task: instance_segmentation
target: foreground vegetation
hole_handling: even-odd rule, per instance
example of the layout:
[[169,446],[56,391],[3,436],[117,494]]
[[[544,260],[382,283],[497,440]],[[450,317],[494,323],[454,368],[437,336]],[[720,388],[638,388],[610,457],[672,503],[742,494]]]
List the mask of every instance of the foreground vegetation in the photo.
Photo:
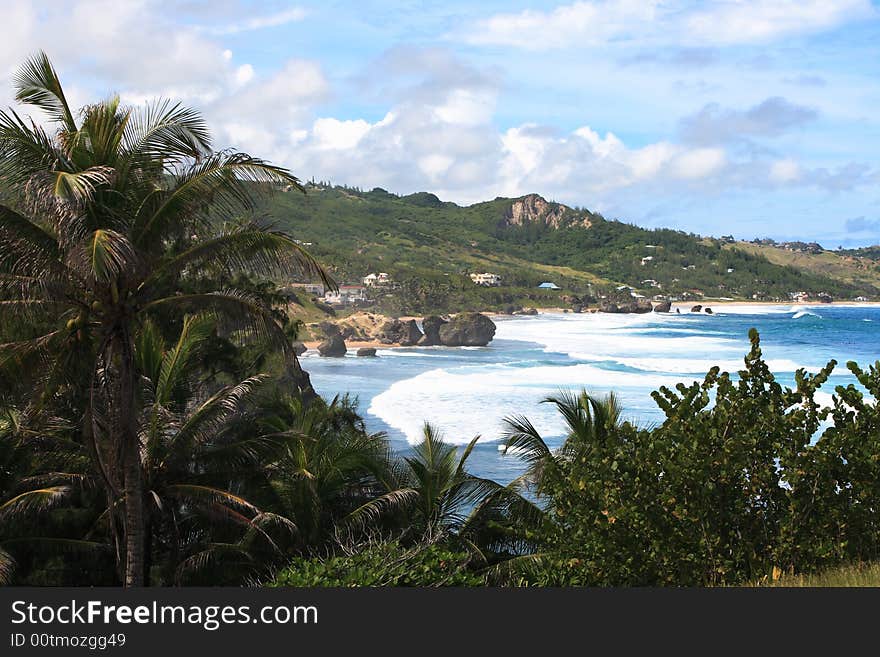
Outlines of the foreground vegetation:
[[369,433],[349,399],[322,400],[312,389],[290,346],[298,328],[287,320],[273,282],[283,275],[329,278],[295,238],[254,221],[263,194],[299,184],[289,172],[242,153],[213,153],[203,120],[193,111],[161,102],[139,113],[111,99],[72,113],[48,59],[39,55],[17,77],[18,99],[43,109],[55,123],[52,134],[10,112],[0,114],[0,311],[0,582],[27,585],[237,585],[259,583],[281,586],[712,585],[753,583],[778,573],[803,573],[880,558],[880,362],[865,370],[848,363],[857,384],[836,388],[832,407],[820,408],[814,397],[836,363],[814,374],[798,372],[793,390],[779,385],[762,357],[757,333],[738,375],[712,369],[702,382],[653,393],[666,421],[647,430],[622,421],[617,399],[563,392],[544,401],[555,406],[568,429],[563,447],[553,451],[526,416],[507,418],[504,439],[510,458],[522,459],[524,474],[507,486],[472,475],[467,467],[476,439],[460,450],[427,425],[421,443],[402,455],[393,453],[384,435]]
[[873,564],[859,564],[836,567],[810,574],[802,575],[786,575],[782,574],[777,578],[765,578],[753,584],[757,586],[792,587],[880,587],[880,564]]

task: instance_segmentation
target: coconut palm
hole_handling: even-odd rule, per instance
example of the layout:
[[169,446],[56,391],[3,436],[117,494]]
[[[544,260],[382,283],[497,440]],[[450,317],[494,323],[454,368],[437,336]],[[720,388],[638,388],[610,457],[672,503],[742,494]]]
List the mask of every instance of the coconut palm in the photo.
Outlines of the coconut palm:
[[[62,553],[92,557],[110,554],[110,546],[99,537],[91,536],[93,526],[100,513],[102,497],[87,453],[82,445],[69,439],[71,427],[56,417],[27,418],[13,407],[0,408],[0,585],[12,583],[16,568],[15,554],[26,555],[31,560]],[[49,518],[50,514],[59,512],[66,507],[78,507],[79,511],[54,523]]]
[[340,527],[340,520],[369,500],[384,492],[379,482],[386,479],[392,460],[384,433],[369,434],[350,399],[337,397],[328,403],[321,399],[305,404],[301,398],[284,394],[266,406],[272,412],[261,418],[259,425],[263,439],[277,441],[278,449],[272,458],[265,461],[262,470],[264,492],[260,498],[264,507],[295,520],[299,533],[299,550],[315,550],[324,547]]
[[461,451],[453,444],[446,442],[441,432],[428,423],[424,424],[422,441],[412,448],[412,453],[396,463],[381,482],[387,492],[365,504],[350,515],[349,521],[356,522],[375,521],[386,515],[403,514],[407,531],[411,538],[433,541],[455,533],[465,525],[473,508],[488,496],[499,494],[503,487],[491,480],[474,476],[466,470],[467,461],[477,443],[479,436],[473,438]]
[[137,422],[138,377],[134,361],[134,336],[147,317],[160,317],[165,325],[189,312],[212,312],[226,334],[258,336],[280,346],[295,372],[300,372],[282,329],[264,303],[236,289],[211,289],[210,282],[218,272],[304,274],[319,277],[332,285],[319,265],[291,237],[251,219],[261,195],[279,186],[301,189],[297,179],[285,169],[238,151],[213,152],[207,125],[196,111],[164,100],[140,109],[124,107],[116,97],[86,107],[74,115],[57,75],[46,55],[41,52],[23,66],[14,79],[18,100],[44,113],[49,129],[12,111],[0,111],[0,178],[13,199],[0,205],[0,307],[5,316],[23,317],[38,330],[20,340],[0,345],[0,381],[26,396],[31,407],[46,404],[65,394],[79,398],[81,438],[90,445],[105,484],[113,497],[124,497],[125,585],[141,585],[144,580],[144,493]]
[[550,505],[554,504],[552,493],[565,486],[573,468],[584,461],[590,451],[605,444],[611,434],[621,426],[622,408],[613,392],[602,398],[595,397],[582,390],[578,395],[564,390],[557,395],[544,398],[543,403],[553,403],[566,423],[566,438],[561,448],[555,451],[550,448],[529,419],[524,416],[515,416],[505,419],[504,441],[505,453],[511,453],[525,462],[527,466],[526,472],[520,477],[518,483],[531,487],[539,497],[546,496]]
[[[160,567],[165,582],[180,581],[214,565],[222,566],[226,581],[232,581],[231,568],[241,575],[255,572],[260,564],[281,556],[281,550],[269,534],[280,529],[280,534],[295,534],[296,526],[284,516],[263,511],[248,499],[248,483],[278,449],[277,440],[254,433],[250,415],[265,376],[250,377],[234,385],[227,385],[208,397],[193,379],[196,362],[213,329],[213,318],[206,316],[185,317],[178,341],[168,347],[155,324],[147,322],[137,337],[135,359],[142,374],[144,405],[139,424],[140,443],[144,446],[142,463],[147,502],[147,556],[164,555]],[[254,558],[259,553],[267,553],[265,559]]]

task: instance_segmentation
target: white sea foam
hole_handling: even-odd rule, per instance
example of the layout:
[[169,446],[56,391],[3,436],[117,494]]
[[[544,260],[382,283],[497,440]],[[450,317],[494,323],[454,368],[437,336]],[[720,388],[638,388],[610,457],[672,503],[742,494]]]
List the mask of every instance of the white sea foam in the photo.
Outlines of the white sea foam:
[[[538,402],[562,389],[575,390],[584,388],[594,394],[616,391],[630,415],[644,423],[663,419],[649,393],[661,387],[700,380],[715,365],[732,374],[744,368],[743,356],[750,350],[746,335],[733,337],[722,333],[724,325],[697,315],[652,313],[643,315],[609,314],[559,314],[497,321],[496,341],[487,349],[509,351],[512,358],[503,363],[491,362],[446,368],[442,361],[435,361],[439,367],[395,383],[374,397],[367,411],[415,442],[419,441],[424,420],[438,426],[452,443],[463,444],[480,432],[486,441],[499,439],[503,432],[503,417],[526,414],[543,436],[561,436],[565,428],[552,405]],[[799,368],[815,373],[826,362],[820,346],[809,350],[796,346],[763,349],[770,369],[785,379]],[[810,307],[784,306],[742,306],[743,310],[794,316],[801,312],[814,312]],[[527,344],[537,344],[553,358],[536,359]],[[428,355],[424,350],[394,351],[388,355]],[[557,354],[569,357],[574,363],[556,364]],[[529,355],[523,360],[517,341]]]
[[436,369],[396,383],[373,399],[368,411],[404,434],[411,443],[420,441],[423,422],[428,421],[443,430],[447,440],[459,444],[467,443],[474,435],[482,433],[485,440],[499,439],[503,429],[502,418],[526,412],[540,432],[557,436],[561,430],[561,421],[551,406],[538,404],[542,399],[563,389],[579,389],[583,387],[595,394],[616,391],[627,401],[630,408],[637,404],[651,408],[653,404],[648,392],[664,385],[671,386],[678,382],[702,378],[658,373],[638,373],[609,370],[587,364],[564,366],[543,366],[520,368],[503,365]]

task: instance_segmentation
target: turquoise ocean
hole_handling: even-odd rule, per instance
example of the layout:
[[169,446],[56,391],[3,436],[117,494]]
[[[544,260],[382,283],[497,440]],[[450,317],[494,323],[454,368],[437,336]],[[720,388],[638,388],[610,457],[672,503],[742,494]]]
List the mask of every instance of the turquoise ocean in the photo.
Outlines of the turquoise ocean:
[[636,315],[543,313],[539,315],[495,318],[498,332],[488,347],[446,348],[442,347],[379,349],[377,358],[356,358],[353,348],[344,359],[321,358],[309,351],[301,360],[319,394],[327,398],[348,393],[359,400],[359,409],[370,431],[385,431],[395,449],[404,452],[419,439],[425,420],[439,427],[448,441],[463,445],[479,434],[481,438],[468,463],[472,473],[505,483],[522,473],[521,461],[499,451],[503,417],[526,414],[551,445],[561,444],[563,427],[552,407],[539,401],[562,389],[618,393],[625,409],[625,418],[643,427],[659,423],[664,417],[649,394],[659,386],[700,380],[714,364],[731,373],[740,370],[749,347],[748,330],[753,327],[760,331],[763,354],[780,383],[793,386],[796,369],[817,370],[833,358],[839,363],[818,399],[829,404],[834,385],[856,383],[844,364],[851,359],[865,366],[880,359],[880,305],[790,305],[728,304],[715,306],[713,315],[686,312]]

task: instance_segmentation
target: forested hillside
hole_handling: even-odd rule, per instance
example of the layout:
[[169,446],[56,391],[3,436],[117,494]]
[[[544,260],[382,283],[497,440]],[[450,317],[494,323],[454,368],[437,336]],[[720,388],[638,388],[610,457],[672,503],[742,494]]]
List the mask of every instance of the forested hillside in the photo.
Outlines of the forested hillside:
[[[746,245],[667,229],[648,230],[606,218],[587,210],[572,208],[531,195],[517,199],[501,198],[464,207],[442,201],[429,192],[400,197],[378,188],[368,192],[350,188],[311,184],[305,196],[294,190],[275,196],[266,210],[281,227],[298,236],[319,258],[330,264],[340,282],[356,282],[368,272],[386,271],[428,307],[452,298],[478,305],[509,302],[525,298],[538,304],[551,305],[556,297],[569,293],[594,297],[613,293],[624,284],[647,296],[666,295],[685,299],[726,297],[788,300],[791,292],[825,293],[837,299],[880,295],[877,277],[846,275],[857,259],[832,256],[841,266],[818,270],[776,260]],[[502,288],[477,290],[466,274],[487,271],[502,275]],[[535,287],[545,280],[560,285],[560,293],[538,292]]]

